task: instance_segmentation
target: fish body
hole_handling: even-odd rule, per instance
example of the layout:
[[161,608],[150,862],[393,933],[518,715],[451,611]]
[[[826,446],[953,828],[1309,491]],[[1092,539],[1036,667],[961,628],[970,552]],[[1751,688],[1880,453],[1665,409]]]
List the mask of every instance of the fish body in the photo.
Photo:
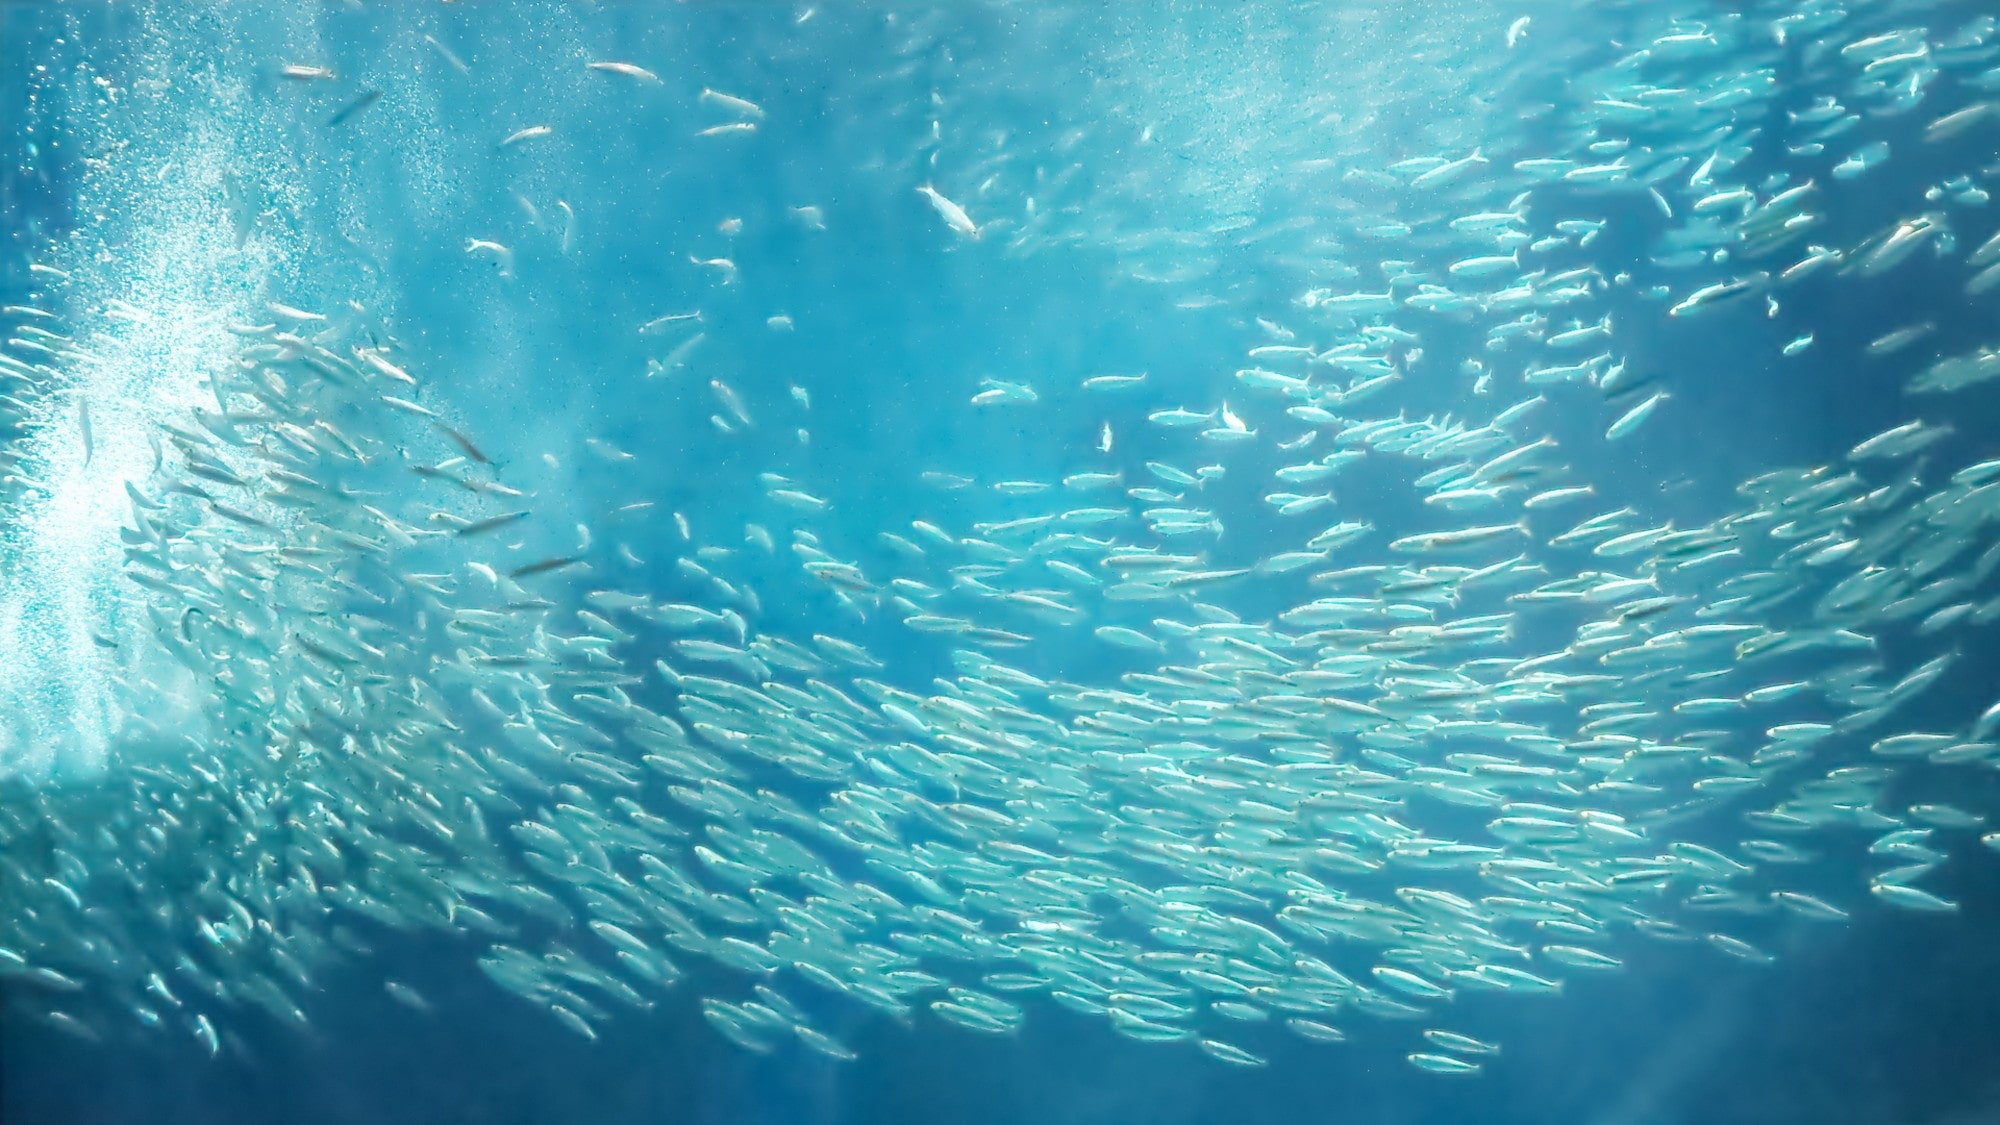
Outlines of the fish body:
[[980,229],[960,205],[940,193],[927,182],[916,189],[930,204],[935,212],[944,220],[948,228],[954,232],[965,237],[976,239],[980,237]]

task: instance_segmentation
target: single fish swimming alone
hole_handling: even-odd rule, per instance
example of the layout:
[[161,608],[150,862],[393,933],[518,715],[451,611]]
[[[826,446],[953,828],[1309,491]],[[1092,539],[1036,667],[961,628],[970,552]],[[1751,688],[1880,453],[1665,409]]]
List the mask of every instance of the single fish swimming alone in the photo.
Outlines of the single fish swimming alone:
[[980,237],[980,230],[963,208],[937,191],[932,185],[925,183],[916,189],[919,194],[923,195],[950,229],[963,236],[975,239]]
[[657,85],[662,83],[659,75],[650,70],[632,63],[615,61],[594,61],[586,64],[587,69],[630,78],[646,83]]
[[338,110],[326,122],[327,127],[333,128],[344,124],[380,100],[384,92],[379,89],[370,89],[363,92]]

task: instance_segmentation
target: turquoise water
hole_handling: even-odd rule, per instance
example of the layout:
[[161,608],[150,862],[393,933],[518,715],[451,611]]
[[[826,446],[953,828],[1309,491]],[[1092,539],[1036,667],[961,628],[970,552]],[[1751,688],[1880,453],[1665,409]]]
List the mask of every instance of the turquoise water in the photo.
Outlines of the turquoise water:
[[1992,333],[2000,29],[1972,4],[1676,3],[1506,9],[1338,5],[0,5],[0,371],[6,427],[0,534],[0,1114],[6,1121],[1281,1121],[1978,1121],[1988,1114],[1995,730]]

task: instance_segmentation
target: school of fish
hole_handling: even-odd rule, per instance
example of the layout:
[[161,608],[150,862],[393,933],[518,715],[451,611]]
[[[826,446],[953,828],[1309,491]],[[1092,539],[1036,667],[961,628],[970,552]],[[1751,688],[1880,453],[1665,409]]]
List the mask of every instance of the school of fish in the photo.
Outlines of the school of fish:
[[[1943,3],[1673,0],[1505,14],[1463,49],[1477,135],[1446,151],[1398,152],[1380,117],[1335,122],[1290,175],[1326,177],[1357,205],[1284,234],[1308,282],[1276,303],[1219,279],[1256,226],[1147,231],[1143,181],[1095,188],[1049,168],[1092,145],[964,153],[930,139],[878,201],[906,235],[967,259],[1109,248],[1130,277],[1240,312],[1242,354],[1204,357],[1206,394],[1191,399],[1137,369],[1017,371],[965,377],[960,407],[1086,433],[1057,475],[1021,477],[988,449],[935,465],[885,465],[931,503],[911,522],[868,526],[774,456],[736,498],[737,523],[703,529],[651,494],[614,498],[661,538],[543,528],[530,452],[460,426],[413,334],[355,302],[306,308],[274,295],[215,324],[206,397],[146,423],[140,464],[110,453],[122,405],[82,396],[74,377],[155,312],[102,295],[81,311],[58,250],[36,269],[41,298],[0,310],[7,503],[30,504],[58,474],[97,475],[118,511],[120,630],[93,636],[118,673],[102,770],[61,778],[58,730],[8,738],[0,772],[0,997],[48,1028],[94,1041],[133,1033],[193,1036],[212,1053],[250,1050],[248,1027],[306,1026],[323,974],[382,928],[479,934],[484,975],[582,1037],[672,991],[693,992],[714,1031],[749,1051],[854,1055],[815,1013],[835,1007],[1007,1036],[1049,1002],[1103,1020],[1120,1035],[1259,1067],[1273,1038],[1393,1037],[1421,1071],[1476,1075],[1502,1047],[1453,1027],[1453,998],[1474,991],[1536,997],[1623,965],[1644,942],[1706,943],[1718,957],[1767,962],[1782,935],[1868,911],[1955,912],[1938,871],[2000,848],[1967,779],[2000,767],[2000,704],[1943,723],[1929,704],[2000,612],[2000,465],[1966,443],[2000,360],[1976,327],[2000,266],[1985,184],[2000,176],[2000,19]],[[1813,327],[1759,355],[1725,354],[1738,379],[1818,359],[1837,326],[1821,306],[1876,298],[1920,273],[1953,297],[1865,346],[1897,412],[1837,459],[1765,469],[1715,493],[1592,474],[1664,430],[1700,441],[1693,394],[1653,342],[1684,321],[1754,312]],[[642,378],[693,382],[707,401],[659,424],[785,449],[840,387],[743,388],[703,362],[727,328],[691,308],[616,330],[660,343]],[[778,122],[758,90],[685,89],[702,149],[761,143]],[[577,64],[573,82],[675,94],[684,76],[641,56]],[[506,160],[533,160],[558,127],[512,119],[481,142]],[[463,247],[521,285],[536,260],[472,224]],[[729,256],[690,246],[687,261],[722,294],[756,284]],[[633,551],[668,555],[674,590],[614,578]],[[340,93],[332,129],[390,111],[374,87]],[[269,69],[300,87],[340,83],[340,68],[283,58]],[[933,106],[939,138],[961,129],[972,93]],[[932,51],[926,21],[909,21],[907,57]],[[1237,178],[1224,168],[1201,187],[1221,207]],[[648,456],[592,439],[607,466]],[[431,1008],[413,987],[384,982],[395,1001]]]

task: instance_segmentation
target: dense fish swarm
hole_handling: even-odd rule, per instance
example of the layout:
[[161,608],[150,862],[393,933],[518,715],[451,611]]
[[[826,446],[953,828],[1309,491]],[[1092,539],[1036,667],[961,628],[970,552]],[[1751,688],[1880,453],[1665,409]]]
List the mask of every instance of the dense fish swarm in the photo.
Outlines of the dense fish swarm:
[[[99,769],[65,777],[61,730],[12,731],[0,793],[0,995],[53,1027],[91,1039],[148,1028],[229,1049],[248,1008],[303,1027],[319,975],[377,925],[480,933],[484,973],[581,1036],[668,988],[695,989],[715,1030],[747,1049],[852,1054],[812,1016],[834,1003],[1011,1034],[1043,1000],[1246,1067],[1269,1037],[1400,1036],[1415,1068],[1468,1075],[1499,1047],[1446,1027],[1461,992],[1556,993],[1575,975],[1618,970],[1638,941],[1707,942],[1722,956],[1762,962],[1784,931],[1866,910],[1954,911],[1927,876],[1984,830],[1981,811],[1922,799],[1944,780],[2000,764],[2000,706],[1936,730],[1911,725],[1972,629],[2000,617],[2000,460],[1953,460],[1956,392],[2000,378],[2000,360],[1950,307],[1866,345],[1903,411],[1837,461],[1764,471],[1714,500],[1594,478],[1584,451],[1696,420],[1644,340],[1728,306],[1791,310],[1942,269],[1975,301],[2000,282],[2000,241],[1984,218],[2000,105],[2000,20],[1924,26],[1944,5],[1773,0],[1726,12],[1684,1],[1501,19],[1461,68],[1473,136],[1449,152],[1388,154],[1406,97],[1384,71],[1371,116],[1244,80],[1319,130],[1319,154],[1253,174],[1325,181],[1345,204],[1285,236],[1310,280],[1287,305],[1204,280],[1257,232],[1226,221],[1180,233],[1151,223],[1140,201],[1174,189],[1226,211],[1256,153],[1135,164],[1132,180],[1086,186],[1087,130],[970,151],[948,94],[916,156],[882,175],[882,213],[967,257],[1108,249],[1127,274],[1242,312],[1248,357],[1212,361],[1198,400],[1138,372],[1024,371],[964,381],[962,410],[1084,417],[1067,471],[1019,480],[989,470],[1002,456],[877,471],[921,477],[934,503],[910,523],[866,527],[775,454],[737,505],[746,528],[709,539],[655,495],[617,496],[599,534],[547,530],[533,458],[461,427],[410,330],[355,303],[259,301],[207,321],[202,392],[157,413],[89,396],[83,374],[171,312],[74,292],[63,265],[40,266],[41,300],[1,311],[0,374],[17,421],[4,484],[24,512],[81,478],[120,511],[110,623],[87,639],[113,682],[85,728],[107,730]],[[841,387],[744,392],[701,362],[726,330],[690,306],[638,326],[659,347],[648,374],[705,387],[717,435],[783,448]],[[726,93],[643,57],[579,60],[573,82],[685,98],[702,146],[748,144],[779,124],[751,89]],[[678,556],[634,581],[619,517],[672,526]],[[508,119],[480,144],[520,161],[564,140],[559,124]],[[705,244],[685,256],[723,295],[755,284],[741,264]],[[464,250],[525,281],[537,260],[475,229]],[[225,178],[235,250],[260,238],[250,187]],[[1931,185],[1906,198],[1875,183],[1905,153],[1921,153]],[[342,92],[327,129],[389,112],[392,95]],[[269,66],[301,89],[343,82],[341,69],[288,57]],[[935,62],[944,32],[909,20],[900,56]],[[1143,117],[1144,81],[1105,76],[1102,100]],[[1814,332],[1739,365],[1813,362]],[[1608,263],[1591,252],[1607,227],[1647,255]],[[1873,861],[1864,878],[1821,856],[1832,845]],[[568,250],[570,204],[542,216]],[[610,466],[648,456],[591,439]],[[1564,65],[1539,104],[1533,69]],[[805,203],[788,220],[810,230],[829,220]]]

